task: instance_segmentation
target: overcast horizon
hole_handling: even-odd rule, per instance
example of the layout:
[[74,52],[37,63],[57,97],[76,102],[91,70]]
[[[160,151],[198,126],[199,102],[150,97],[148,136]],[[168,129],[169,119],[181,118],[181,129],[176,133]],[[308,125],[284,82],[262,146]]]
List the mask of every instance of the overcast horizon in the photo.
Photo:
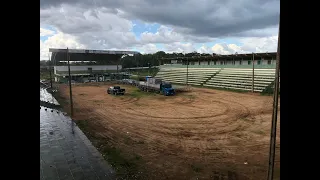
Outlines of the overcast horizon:
[[95,0],[91,1],[75,0],[68,1],[60,0],[40,0],[40,60],[48,60],[49,48],[91,49],[98,50],[121,50],[138,51],[142,53],[154,53],[158,51],[164,51],[168,53],[175,52],[191,52],[225,54],[260,52],[275,52],[277,48],[279,16],[280,10],[280,0],[245,0],[239,1],[223,0],[177,0],[173,1],[167,0],[158,1],[154,0],[123,0],[119,1],[105,0]]

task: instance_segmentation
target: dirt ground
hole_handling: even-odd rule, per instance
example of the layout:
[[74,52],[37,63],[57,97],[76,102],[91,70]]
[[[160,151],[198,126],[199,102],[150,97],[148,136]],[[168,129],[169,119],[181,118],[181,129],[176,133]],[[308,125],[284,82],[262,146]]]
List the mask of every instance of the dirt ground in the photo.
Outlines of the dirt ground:
[[[250,179],[255,180],[266,179],[267,172],[273,96],[262,96],[258,94],[242,93],[193,87],[191,92],[183,93],[170,97],[138,91],[136,87],[120,85],[127,90],[125,96],[115,96],[106,94],[106,89],[114,84],[104,85],[73,85],[73,98],[75,111],[74,120],[87,120],[96,133],[106,138],[116,147],[127,153],[135,154],[141,157],[143,165],[147,171],[141,171],[150,175],[148,179],[212,179],[216,180],[223,179]],[[275,179],[279,179],[280,169],[280,104],[279,100],[278,126],[276,154]],[[60,85],[60,90],[63,97],[68,98],[69,94],[67,86]]]

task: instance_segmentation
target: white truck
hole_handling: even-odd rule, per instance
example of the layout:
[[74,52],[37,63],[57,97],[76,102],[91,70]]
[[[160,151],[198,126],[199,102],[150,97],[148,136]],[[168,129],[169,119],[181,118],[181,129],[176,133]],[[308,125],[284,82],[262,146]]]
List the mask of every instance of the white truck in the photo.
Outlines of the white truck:
[[175,91],[172,87],[171,83],[165,82],[160,79],[152,78],[148,78],[146,82],[142,81],[139,82],[138,88],[143,91],[151,92],[155,92],[163,94],[167,96],[176,94],[175,93]]

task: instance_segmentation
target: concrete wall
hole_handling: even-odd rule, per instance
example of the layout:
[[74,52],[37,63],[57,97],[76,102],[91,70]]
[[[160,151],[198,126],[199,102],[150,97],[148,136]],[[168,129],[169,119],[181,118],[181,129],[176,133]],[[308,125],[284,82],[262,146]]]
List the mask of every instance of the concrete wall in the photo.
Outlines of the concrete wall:
[[200,61],[200,65],[208,65],[208,61]]

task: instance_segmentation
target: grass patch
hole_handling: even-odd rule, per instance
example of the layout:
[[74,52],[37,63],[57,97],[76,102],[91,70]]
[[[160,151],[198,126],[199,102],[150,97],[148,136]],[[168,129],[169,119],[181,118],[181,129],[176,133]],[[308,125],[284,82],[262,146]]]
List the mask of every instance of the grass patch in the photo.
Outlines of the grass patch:
[[275,167],[274,170],[274,179],[276,180],[280,180],[280,167]]
[[142,106],[144,105],[136,102],[132,103],[136,106]]
[[[244,93],[251,92],[251,90],[249,91],[237,89],[222,88],[215,87],[211,87],[199,85],[190,85],[189,83],[190,86],[200,88],[213,89],[218,90],[222,90],[226,91],[235,92]],[[179,85],[183,85],[181,84],[176,84]]]
[[199,165],[195,164],[191,164],[190,166],[193,171],[197,173],[198,173],[202,171],[202,167]]
[[243,90],[237,89],[223,88],[214,87],[200,86],[203,88],[215,89],[220,90],[228,91],[233,92],[243,93],[252,92],[250,91]]
[[240,120],[244,121],[249,122],[250,120],[246,118],[240,118]]
[[125,136],[124,141],[125,144],[130,145],[134,144],[134,142],[129,136]]
[[265,135],[266,133],[263,131],[259,130],[256,130],[252,131],[253,133],[261,135]]
[[191,99],[195,99],[195,96],[193,95],[187,94],[183,95],[187,98]]
[[[108,139],[104,138],[105,137],[100,137],[93,132],[93,130],[90,126],[89,121],[85,120],[78,120],[76,122],[78,126],[93,143],[97,148],[103,156],[106,161],[111,164],[111,165],[115,170],[118,178],[121,179],[128,179],[126,178],[133,179],[131,178],[138,179],[143,179],[144,173],[143,175],[138,173],[139,171],[141,172],[143,168],[142,163],[142,158],[140,155],[134,154],[127,155],[126,153],[122,152],[122,150],[116,147],[109,143]],[[133,145],[131,144],[135,142],[128,136],[124,137],[124,143],[128,145]]]
[[[41,72],[40,73],[40,79],[49,80],[50,80],[50,72],[48,71],[43,71]],[[54,78],[54,75],[52,71],[52,78]]]
[[134,98],[140,98],[148,96],[155,96],[156,94],[157,93],[149,92],[145,92],[138,89],[135,89],[131,91],[128,95],[129,95]]

